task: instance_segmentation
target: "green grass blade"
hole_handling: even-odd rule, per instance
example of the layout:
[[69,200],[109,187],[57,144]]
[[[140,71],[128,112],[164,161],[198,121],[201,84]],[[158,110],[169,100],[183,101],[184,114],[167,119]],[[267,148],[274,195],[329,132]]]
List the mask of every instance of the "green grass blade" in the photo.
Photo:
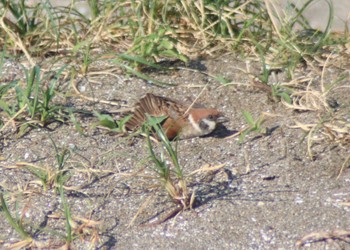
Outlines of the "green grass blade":
[[5,201],[2,193],[0,193],[0,200],[2,208],[3,213],[4,213],[7,220],[14,229],[20,234],[23,239],[31,239],[31,237],[23,228],[12,216]]
[[70,209],[65,196],[64,193],[63,184],[62,180],[59,184],[59,191],[61,199],[61,203],[62,203],[65,216],[66,220],[66,241],[68,245],[72,242],[72,227],[70,221],[72,221]]
[[255,122],[252,116],[249,112],[245,111],[242,111],[243,115],[250,126],[253,127],[255,126]]

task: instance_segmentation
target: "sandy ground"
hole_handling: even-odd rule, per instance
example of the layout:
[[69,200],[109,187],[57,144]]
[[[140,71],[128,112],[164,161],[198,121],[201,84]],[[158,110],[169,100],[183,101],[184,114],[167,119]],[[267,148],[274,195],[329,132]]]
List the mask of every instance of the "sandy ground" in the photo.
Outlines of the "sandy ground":
[[[98,119],[83,115],[77,116],[87,135],[80,135],[72,125],[51,124],[48,129],[43,128],[35,129],[17,140],[11,132],[2,136],[2,147],[0,167],[1,189],[8,199],[11,211],[16,211],[14,201],[18,201],[16,210],[23,214],[27,230],[41,243],[56,249],[64,243],[65,224],[60,197],[52,188],[44,192],[34,176],[26,169],[7,168],[18,162],[29,162],[42,167],[55,168],[55,153],[52,140],[60,150],[70,149],[72,153],[66,164],[70,177],[66,183],[66,194],[73,218],[81,224],[80,218],[90,219],[101,223],[83,237],[74,240],[73,247],[77,249],[86,249],[91,242],[91,233],[97,232],[100,249],[296,249],[298,241],[309,234],[327,232],[336,235],[342,230],[350,230],[350,170],[347,163],[339,176],[343,164],[349,155],[349,146],[326,140],[322,133],[315,133],[316,140],[311,147],[313,158],[308,155],[306,133],[293,127],[298,122],[308,124],[317,122],[318,113],[310,111],[301,112],[286,108],[283,104],[271,100],[267,93],[251,86],[251,78],[245,73],[246,63],[232,54],[221,58],[194,62],[189,66],[202,69],[209,73],[222,76],[231,81],[231,85],[223,86],[204,74],[183,70],[172,72],[152,72],[152,77],[176,84],[174,88],[160,88],[136,78],[121,76],[100,76],[93,81],[81,80],[79,87],[85,95],[130,105],[145,93],[151,92],[183,101],[191,101],[206,87],[198,101],[206,106],[219,108],[229,118],[229,122],[210,136],[179,141],[178,146],[179,159],[187,179],[189,190],[196,192],[196,207],[158,225],[149,225],[168,215],[175,207],[151,171],[145,139],[141,137],[121,137],[92,126]],[[349,73],[346,78],[338,82],[338,86],[346,86],[330,92],[329,98],[336,98],[337,105],[332,114],[349,118]],[[249,111],[256,120],[263,113],[266,120],[262,127],[268,129],[268,134],[250,133],[241,144],[238,137],[231,137],[238,131],[248,126],[241,111]],[[66,88],[68,98],[57,98],[77,108],[110,112],[119,107],[88,102],[75,96],[71,88]],[[11,244],[21,239],[1,214],[0,231],[0,242]],[[335,239],[306,244],[306,249],[350,249],[349,243]],[[308,67],[298,75],[314,79],[309,87],[319,91],[320,77]],[[323,80],[330,83],[345,71],[329,66]],[[20,67],[13,61],[4,66],[16,78],[24,77]],[[212,172],[205,171],[189,176],[193,171],[209,166],[217,166],[221,164],[222,168]],[[259,75],[259,64],[253,64],[251,70]],[[280,73],[277,78],[282,82],[286,81],[284,73]],[[142,206],[141,212],[135,217]]]

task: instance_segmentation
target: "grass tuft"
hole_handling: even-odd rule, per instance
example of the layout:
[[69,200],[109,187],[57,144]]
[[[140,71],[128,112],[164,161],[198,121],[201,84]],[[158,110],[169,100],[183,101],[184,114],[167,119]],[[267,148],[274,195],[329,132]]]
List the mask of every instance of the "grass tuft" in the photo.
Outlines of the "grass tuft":
[[[17,133],[19,137],[25,134],[30,128],[38,126],[43,127],[50,123],[57,121],[62,123],[67,118],[62,112],[63,107],[61,105],[53,104],[53,100],[55,96],[56,86],[58,80],[65,67],[62,67],[51,80],[43,79],[41,76],[41,72],[40,67],[36,66],[31,71],[25,70],[26,80],[25,84],[20,81],[14,81],[3,86],[0,94],[2,98],[0,105],[9,118],[9,120],[6,125],[15,121]],[[13,102],[13,93],[10,92],[13,88],[15,92],[15,102]],[[5,125],[1,129],[1,131],[5,129]],[[6,97],[9,101],[4,101]]]
[[[184,178],[183,170],[179,162],[176,148],[175,150],[171,143],[160,125],[160,121],[165,118],[155,118],[149,116],[146,123],[144,125],[142,130],[146,134],[147,138],[147,144],[150,156],[150,158],[154,164],[154,168],[152,169],[158,176],[164,187],[174,202],[181,205],[184,210],[190,208],[189,200],[190,196],[187,189],[186,182]],[[155,152],[150,137],[150,132],[151,130],[155,131],[156,136],[160,139],[161,145],[164,150],[165,155],[162,153],[159,157]],[[169,157],[171,165],[167,163],[167,161],[165,157]]]
[[[177,206],[171,213],[155,224],[161,223],[175,216],[182,211],[192,208],[195,200],[195,196],[194,192],[191,193],[188,189],[182,167],[179,162],[177,151],[167,137],[159,123],[166,117],[157,118],[149,116],[148,117],[141,130],[146,134],[147,146],[149,153],[149,159],[153,162],[153,166],[149,164],[149,168],[156,174],[156,178],[160,183],[162,187]],[[151,140],[151,131],[153,131],[155,136],[160,140],[161,153],[156,153],[156,149]],[[135,219],[129,224],[132,224]]]

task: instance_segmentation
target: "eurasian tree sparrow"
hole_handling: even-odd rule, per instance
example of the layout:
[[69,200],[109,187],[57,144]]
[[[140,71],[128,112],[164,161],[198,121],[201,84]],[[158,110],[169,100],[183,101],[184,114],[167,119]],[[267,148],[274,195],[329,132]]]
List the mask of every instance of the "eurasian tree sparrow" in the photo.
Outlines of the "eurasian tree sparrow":
[[135,106],[133,115],[129,121],[124,126],[129,130],[133,130],[139,128],[147,119],[146,114],[155,117],[167,116],[167,117],[161,124],[168,138],[173,140],[177,135],[181,139],[197,137],[209,134],[214,131],[218,123],[221,123],[226,121],[222,113],[215,109],[211,109],[194,107],[189,109],[187,108],[190,107],[173,100],[148,93],[142,98],[139,101]]

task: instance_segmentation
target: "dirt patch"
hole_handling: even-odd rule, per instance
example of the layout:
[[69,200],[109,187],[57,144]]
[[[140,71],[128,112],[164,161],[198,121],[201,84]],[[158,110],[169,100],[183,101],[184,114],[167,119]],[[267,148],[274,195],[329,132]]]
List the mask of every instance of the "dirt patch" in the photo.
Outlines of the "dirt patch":
[[[98,248],[111,249],[117,248],[152,249],[294,249],[298,240],[313,232],[330,232],[336,229],[349,229],[350,171],[348,163],[341,169],[349,154],[349,146],[325,138],[322,131],[313,135],[311,148],[313,157],[308,156],[308,136],[302,129],[292,128],[297,121],[307,124],[319,122],[321,111],[296,111],[288,108],[280,102],[273,102],[267,93],[251,86],[252,79],[247,72],[247,63],[231,55],[214,60],[198,61],[192,65],[208,73],[229,79],[231,84],[222,85],[207,75],[192,71],[180,70],[173,72],[152,72],[151,77],[178,85],[172,88],[160,88],[139,79],[123,76],[104,76],[93,82],[82,79],[78,86],[83,95],[130,105],[144,94],[149,92],[184,101],[194,100],[200,91],[206,89],[197,101],[209,107],[215,107],[224,112],[230,121],[225,124],[226,130],[219,130],[210,136],[178,141],[178,155],[186,175],[206,165],[214,166],[225,164],[221,169],[209,173],[204,172],[188,177],[189,188],[196,191],[197,206],[194,210],[185,212],[157,226],[144,226],[161,218],[174,209],[174,205],[166,195],[165,190],[157,188],[157,179],[147,178],[154,173],[145,167],[149,163],[145,138],[122,137],[91,126],[97,119],[82,115],[78,117],[84,128],[85,135],[78,133],[72,125],[50,125],[50,129],[46,128],[35,129],[18,140],[11,134],[6,134],[2,139],[2,159],[0,169],[2,193],[11,195],[9,202],[11,211],[15,211],[14,201],[18,202],[17,211],[23,212],[28,231],[32,232],[39,241],[50,242],[51,246],[57,246],[64,241],[61,234],[65,234],[64,218],[59,195],[55,193],[54,188],[44,192],[38,183],[38,179],[25,168],[8,168],[18,162],[29,162],[42,167],[55,167],[54,141],[59,150],[69,149],[72,153],[67,162],[70,177],[65,184],[67,199],[73,218],[82,223],[79,217],[101,222],[95,227],[91,227],[87,237],[74,241],[74,247],[84,250],[90,243],[95,229],[99,240]],[[338,87],[326,96],[337,100],[337,104],[331,114],[349,118],[349,71],[346,77],[336,83]],[[262,125],[270,131],[267,135],[251,133],[239,144],[239,138],[230,136],[248,126],[241,111],[249,111],[256,120],[263,112],[266,122]],[[105,104],[92,103],[72,95],[64,100],[71,105],[91,110],[108,111],[119,108]],[[3,217],[0,224],[0,239],[6,243],[13,243],[21,239]],[[306,83],[316,90],[320,89],[320,73],[306,70],[298,74],[315,79]],[[345,71],[329,67],[322,81],[332,84]],[[325,244],[330,249],[339,244],[343,248],[350,248],[348,243],[334,239],[331,243],[323,241],[310,245],[315,249],[323,249]],[[132,226],[128,226],[140,208],[147,202],[147,206],[136,218]],[[252,62],[251,72],[258,75],[261,68]],[[287,81],[282,72],[278,77],[279,81]],[[12,77],[22,77],[20,72]],[[41,232],[45,227],[51,230]]]

